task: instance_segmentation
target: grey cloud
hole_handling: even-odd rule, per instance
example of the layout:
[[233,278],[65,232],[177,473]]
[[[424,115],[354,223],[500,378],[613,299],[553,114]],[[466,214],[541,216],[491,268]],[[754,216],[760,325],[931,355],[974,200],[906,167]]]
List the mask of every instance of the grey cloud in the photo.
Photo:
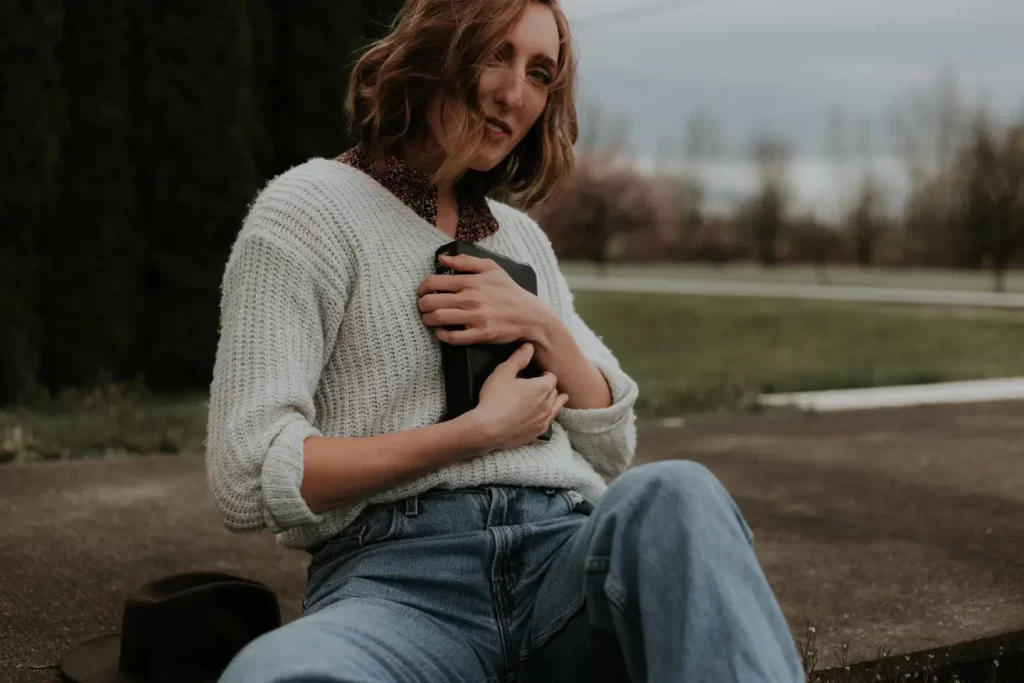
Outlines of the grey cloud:
[[[684,114],[700,106],[716,112],[730,137],[743,139],[753,127],[768,126],[783,131],[800,149],[812,154],[822,138],[825,112],[837,104],[853,116],[867,114],[880,117],[910,90],[930,87],[943,64],[954,66],[962,80],[964,95],[972,99],[978,90],[988,90],[990,102],[1002,116],[1019,113],[1024,102],[1024,42],[1018,38],[1024,28],[1024,3],[1011,0],[718,0],[645,19],[615,22],[602,26],[581,24],[576,36],[581,60],[581,94],[611,112],[631,115],[637,151],[651,151],[660,136],[677,135]],[[605,0],[562,0],[571,19],[621,9],[624,4]]]

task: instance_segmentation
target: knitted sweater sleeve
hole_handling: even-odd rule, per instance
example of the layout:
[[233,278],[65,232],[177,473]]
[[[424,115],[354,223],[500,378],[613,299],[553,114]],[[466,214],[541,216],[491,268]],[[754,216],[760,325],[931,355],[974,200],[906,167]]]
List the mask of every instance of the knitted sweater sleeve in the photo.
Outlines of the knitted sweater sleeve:
[[338,328],[327,319],[328,301],[336,297],[315,274],[300,240],[288,239],[290,215],[274,197],[265,195],[256,201],[235,244],[225,270],[222,286],[220,335],[211,387],[206,448],[207,478],[224,525],[234,533],[268,528],[275,533],[300,524],[319,521],[300,495],[303,467],[303,442],[308,437],[321,435],[315,425],[316,411],[313,397],[330,343],[326,330]]
[[543,246],[542,277],[551,278],[555,285],[557,311],[586,357],[599,369],[609,385],[612,401],[610,406],[603,408],[564,408],[556,420],[566,431],[574,450],[578,452],[603,476],[610,479],[625,471],[631,464],[635,454],[637,439],[635,407],[639,392],[638,384],[623,370],[614,354],[576,311],[572,293],[559,267],[556,255],[546,234],[535,224],[534,230],[540,234]]

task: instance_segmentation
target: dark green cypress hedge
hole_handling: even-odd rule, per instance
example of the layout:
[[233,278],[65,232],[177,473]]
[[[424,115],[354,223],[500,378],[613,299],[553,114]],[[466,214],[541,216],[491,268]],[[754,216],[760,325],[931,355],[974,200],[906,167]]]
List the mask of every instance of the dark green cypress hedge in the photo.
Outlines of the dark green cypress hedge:
[[402,3],[396,0],[224,0],[218,3],[112,0],[102,3],[0,0],[0,140],[4,150],[0,193],[0,404],[103,381],[143,378],[151,389],[167,392],[205,390],[210,378],[219,328],[219,291],[224,265],[249,203],[270,178],[313,156],[333,156],[348,147],[343,107],[349,69],[361,48],[384,32]]
[[57,51],[62,32],[64,3],[59,0],[38,0],[31,2],[4,0],[0,5],[0,100],[0,174],[0,351],[0,404],[35,394],[37,388],[41,341],[45,334],[39,309],[41,301],[41,285],[49,247],[43,240],[53,222],[58,219],[60,143],[66,121],[64,97]]
[[60,54],[69,125],[62,144],[60,171],[61,188],[60,219],[53,223],[47,239],[45,285],[43,310],[45,335],[40,346],[42,357],[40,376],[51,389],[93,383],[107,378],[124,379],[137,371],[141,313],[144,309],[143,286],[144,237],[137,184],[136,141],[136,96],[141,75],[137,65],[136,3],[132,0],[107,0],[101,3],[68,3]]
[[207,383],[218,332],[218,297],[221,271],[246,205],[258,187],[253,149],[252,41],[247,0],[224,0],[214,3],[186,2],[149,2],[140,4],[143,71],[139,157],[145,218],[139,228],[146,235],[144,333],[142,339],[146,380],[155,391],[176,391],[200,387]]

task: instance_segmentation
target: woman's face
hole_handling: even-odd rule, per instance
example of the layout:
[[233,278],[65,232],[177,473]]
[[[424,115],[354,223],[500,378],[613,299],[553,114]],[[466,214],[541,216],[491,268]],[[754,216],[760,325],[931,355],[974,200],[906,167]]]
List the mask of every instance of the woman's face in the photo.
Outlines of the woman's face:
[[[560,43],[558,29],[553,13],[547,5],[532,1],[507,39],[503,47],[482,73],[478,90],[479,103],[487,122],[487,145],[469,162],[469,170],[487,171],[498,165],[519,143],[539,118],[547,103],[549,87],[556,75]],[[428,111],[427,118],[432,137],[450,157],[453,151],[443,121],[441,98],[437,98]],[[447,99],[443,105],[449,109],[459,104]]]

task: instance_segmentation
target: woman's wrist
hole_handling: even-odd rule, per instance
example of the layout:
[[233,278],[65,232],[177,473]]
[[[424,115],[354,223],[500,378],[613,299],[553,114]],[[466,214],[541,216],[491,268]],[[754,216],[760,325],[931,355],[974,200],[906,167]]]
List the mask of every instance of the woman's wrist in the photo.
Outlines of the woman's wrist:
[[326,437],[309,437],[303,444],[304,473],[300,493],[315,514],[358,500],[452,464],[485,454],[492,449],[489,430],[476,412],[471,411],[453,419],[405,431],[360,438]]
[[449,442],[455,444],[453,450],[457,459],[462,460],[483,455],[493,450],[493,439],[489,423],[485,419],[477,407],[451,420],[439,424],[446,425],[452,430],[452,436]]
[[564,323],[553,310],[545,306],[541,311],[531,322],[525,331],[523,340],[533,343],[536,350],[541,351],[550,349],[554,339],[566,330]]
[[553,373],[558,378],[558,391],[569,395],[566,408],[602,408],[610,406],[613,399],[610,388],[603,374],[583,352],[568,325],[552,311],[538,317],[531,333],[535,349],[534,359],[542,369]]

